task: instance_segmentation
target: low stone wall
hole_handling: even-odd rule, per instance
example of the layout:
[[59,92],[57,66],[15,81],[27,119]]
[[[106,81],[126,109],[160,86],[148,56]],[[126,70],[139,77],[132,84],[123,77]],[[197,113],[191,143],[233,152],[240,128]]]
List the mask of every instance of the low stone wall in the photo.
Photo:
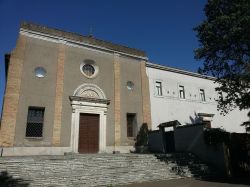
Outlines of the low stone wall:
[[204,125],[200,124],[202,125],[189,125],[176,128],[174,132],[175,143],[175,147],[176,151],[182,152],[184,151],[191,152],[198,156],[199,158],[208,163],[212,164],[218,168],[225,171],[226,170],[224,154],[224,149],[222,144],[215,146],[205,144],[203,130],[204,132]]

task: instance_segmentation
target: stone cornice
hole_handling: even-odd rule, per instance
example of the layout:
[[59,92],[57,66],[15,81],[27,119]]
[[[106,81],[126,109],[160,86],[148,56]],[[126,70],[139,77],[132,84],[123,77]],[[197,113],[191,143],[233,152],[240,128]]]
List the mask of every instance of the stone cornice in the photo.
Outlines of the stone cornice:
[[74,96],[69,96],[70,101],[81,101],[85,102],[98,103],[105,104],[109,105],[110,104],[110,100],[106,99],[99,99],[93,98],[89,98]]

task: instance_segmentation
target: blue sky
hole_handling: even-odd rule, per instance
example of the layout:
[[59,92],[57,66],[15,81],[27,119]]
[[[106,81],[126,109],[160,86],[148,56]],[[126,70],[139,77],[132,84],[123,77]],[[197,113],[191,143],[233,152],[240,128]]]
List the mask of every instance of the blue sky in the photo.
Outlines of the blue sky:
[[156,63],[184,69],[196,72],[198,67],[203,63],[195,61],[193,50],[199,46],[193,28],[199,24],[205,18],[203,8],[206,2],[205,0],[176,0],[172,1],[168,0],[0,0],[0,106],[2,106],[3,95],[5,83],[4,62],[4,54],[10,52],[15,46],[21,21],[26,21],[40,24],[85,35],[89,33],[90,27],[92,27],[94,37],[146,51],[150,61]]

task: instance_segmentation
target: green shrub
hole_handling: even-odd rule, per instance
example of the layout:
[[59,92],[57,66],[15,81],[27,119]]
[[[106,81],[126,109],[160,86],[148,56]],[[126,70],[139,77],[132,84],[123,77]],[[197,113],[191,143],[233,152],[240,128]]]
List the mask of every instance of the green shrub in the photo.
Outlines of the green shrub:
[[136,137],[135,147],[136,146],[147,146],[148,144],[148,127],[147,123],[143,123]]

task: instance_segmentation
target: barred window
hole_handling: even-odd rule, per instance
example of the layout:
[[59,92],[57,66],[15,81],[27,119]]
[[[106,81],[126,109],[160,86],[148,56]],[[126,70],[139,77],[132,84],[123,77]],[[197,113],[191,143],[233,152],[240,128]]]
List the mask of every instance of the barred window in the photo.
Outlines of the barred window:
[[28,111],[27,122],[26,133],[26,137],[42,137],[43,131],[44,114],[45,108],[41,107],[29,107]]

